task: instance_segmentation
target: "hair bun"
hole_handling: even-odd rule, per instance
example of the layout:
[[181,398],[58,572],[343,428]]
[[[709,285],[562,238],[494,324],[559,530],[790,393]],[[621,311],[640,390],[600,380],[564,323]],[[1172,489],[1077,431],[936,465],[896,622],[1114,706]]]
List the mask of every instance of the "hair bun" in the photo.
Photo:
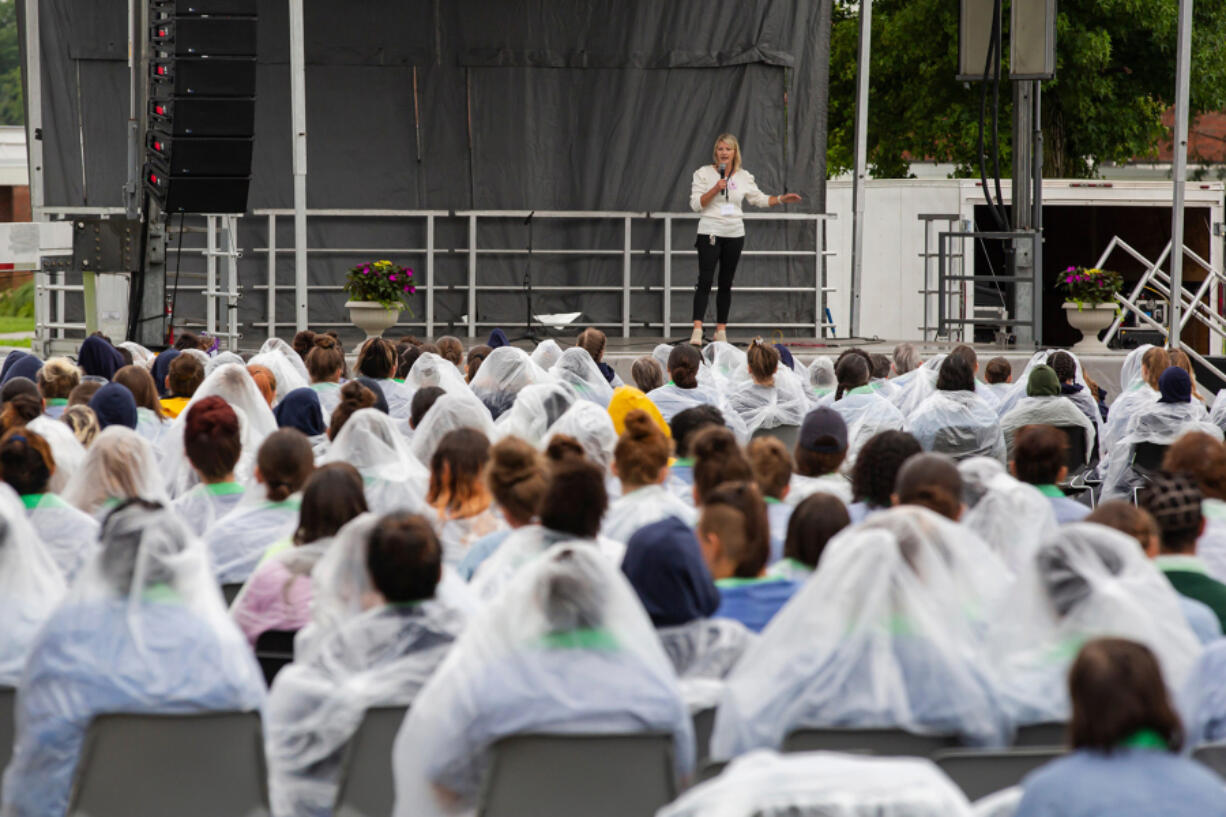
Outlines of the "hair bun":
[[340,389],[341,403],[353,411],[374,406],[378,402],[374,392],[356,380],[350,380]]
[[633,440],[641,440],[653,437],[662,433],[648,414],[639,408],[628,413],[625,418],[625,433],[629,434]]
[[553,463],[561,463],[570,460],[586,460],[586,453],[579,441],[569,435],[561,434],[555,434],[546,447],[546,457]]
[[492,478],[504,485],[511,485],[528,478],[538,471],[538,455],[530,445],[495,445],[491,450],[490,474]]
[[186,436],[215,435],[234,435],[240,432],[239,420],[235,411],[223,398],[214,395],[203,398],[195,403],[187,414],[184,431]]
[[314,337],[314,343],[316,347],[324,349],[331,349],[339,347],[336,339],[329,335],[323,334],[319,334]]

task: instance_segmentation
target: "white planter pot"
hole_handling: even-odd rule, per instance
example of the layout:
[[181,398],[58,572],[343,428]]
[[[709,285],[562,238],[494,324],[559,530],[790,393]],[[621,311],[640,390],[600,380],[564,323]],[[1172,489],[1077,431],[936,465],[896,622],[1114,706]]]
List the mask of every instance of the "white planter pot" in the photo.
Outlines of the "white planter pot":
[[349,301],[344,304],[349,310],[351,322],[366,334],[367,339],[381,336],[384,331],[397,323],[401,309],[388,309],[378,302],[366,301]]
[[1079,309],[1077,303],[1065,302],[1063,306],[1067,320],[1072,327],[1081,332],[1083,338],[1070,349],[1078,355],[1090,353],[1094,354],[1108,351],[1108,347],[1098,339],[1098,333],[1110,326],[1116,314],[1116,307],[1113,302],[1084,306]]

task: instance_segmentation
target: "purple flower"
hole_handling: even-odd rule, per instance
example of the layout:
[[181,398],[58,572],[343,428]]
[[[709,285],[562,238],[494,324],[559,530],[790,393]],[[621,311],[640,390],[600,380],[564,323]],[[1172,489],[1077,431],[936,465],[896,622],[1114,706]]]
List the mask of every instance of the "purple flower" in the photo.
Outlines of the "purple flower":
[[396,276],[394,273],[389,275],[389,281],[394,281],[396,280]]
[[1075,271],[1076,267],[1070,266],[1066,269],[1066,273],[1070,273]]
[[410,286],[404,286],[403,289],[404,292],[409,292],[411,288]]
[[362,273],[364,275],[368,275],[369,273],[369,268],[365,269],[364,269]]

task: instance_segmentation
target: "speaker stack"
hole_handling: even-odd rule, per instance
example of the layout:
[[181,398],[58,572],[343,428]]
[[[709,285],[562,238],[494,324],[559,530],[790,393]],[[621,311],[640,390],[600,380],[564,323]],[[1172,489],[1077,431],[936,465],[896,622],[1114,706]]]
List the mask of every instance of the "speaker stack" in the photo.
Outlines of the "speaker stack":
[[251,165],[255,112],[257,29],[257,0],[150,0],[150,90],[147,122],[145,184],[165,213],[240,213],[246,210]]

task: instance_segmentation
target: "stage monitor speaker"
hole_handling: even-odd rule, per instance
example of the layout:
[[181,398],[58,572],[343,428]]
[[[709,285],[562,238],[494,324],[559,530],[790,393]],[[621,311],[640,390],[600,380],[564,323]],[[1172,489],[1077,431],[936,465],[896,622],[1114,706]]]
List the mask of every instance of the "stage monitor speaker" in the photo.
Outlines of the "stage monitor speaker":
[[[993,11],[995,0],[960,0],[959,37],[959,67],[957,77],[958,81],[982,81],[991,38]],[[998,46],[997,55],[1001,53]]]
[[1051,79],[1055,77],[1056,0],[1011,0],[1010,57],[1010,79],[1043,80]]
[[151,75],[154,96],[160,98],[187,97],[254,97],[256,85],[256,60],[252,57],[230,58],[185,58],[158,60],[153,63]]
[[256,0],[150,0],[149,106],[147,111],[145,185],[165,213],[226,213],[246,211],[255,117],[257,27]]

